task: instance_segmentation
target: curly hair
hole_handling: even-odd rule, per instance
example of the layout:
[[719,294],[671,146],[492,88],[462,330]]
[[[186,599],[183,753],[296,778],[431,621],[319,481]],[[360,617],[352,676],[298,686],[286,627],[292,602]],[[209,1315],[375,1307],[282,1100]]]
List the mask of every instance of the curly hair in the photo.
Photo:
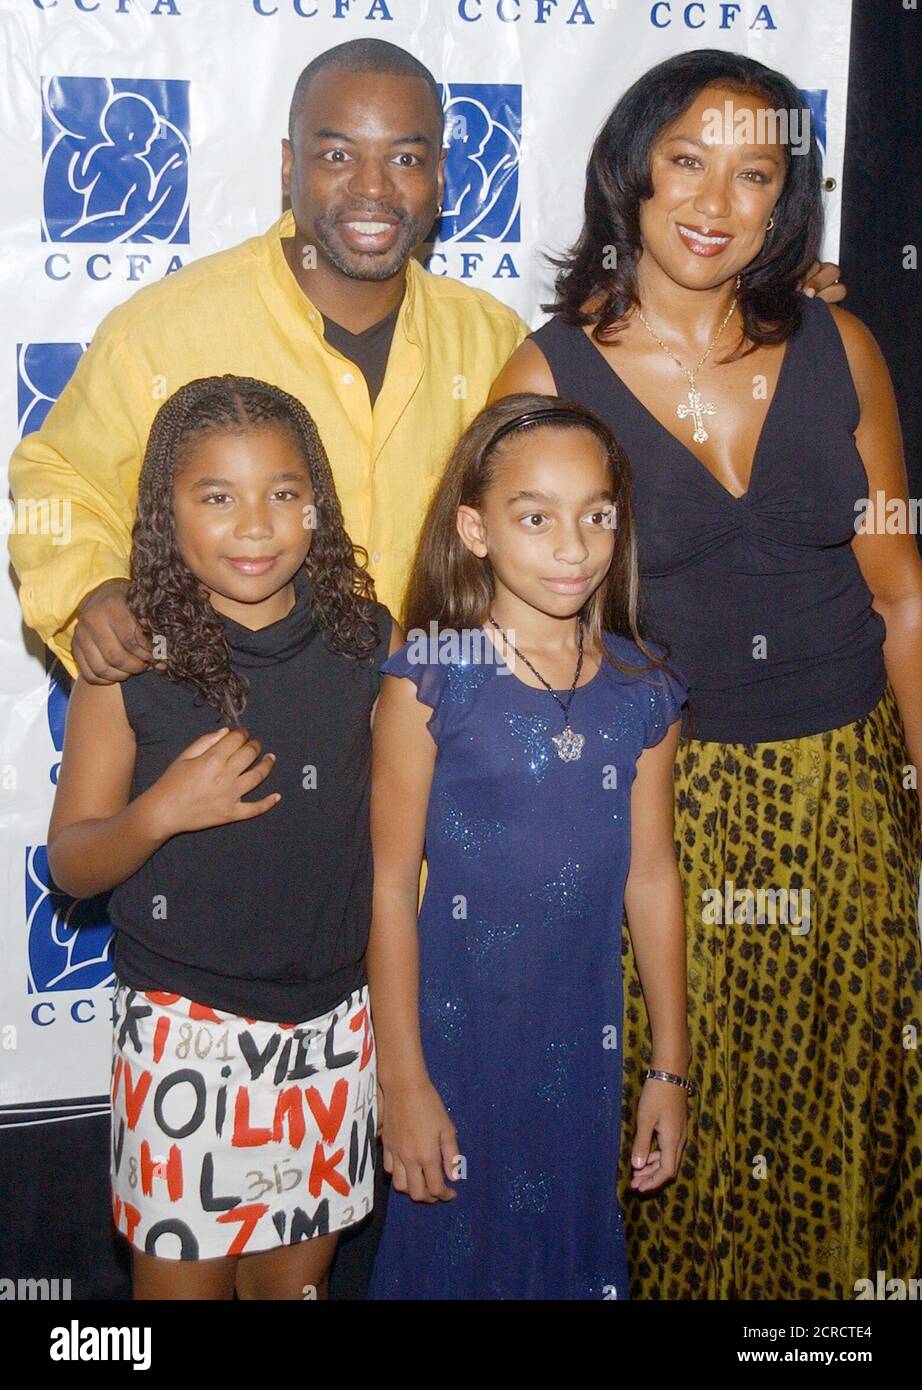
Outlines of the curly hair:
[[372,579],[357,558],[368,559],[363,549],[352,544],[346,532],[327,456],[311,415],[296,398],[267,382],[228,374],[192,380],[162,404],[153,422],[140,475],[136,517],[132,533],[131,580],[125,598],[147,640],[164,645],[162,671],[171,681],[191,681],[200,697],[236,726],[247,701],[248,683],[232,666],[229,643],[206,586],[189,568],[177,547],[173,501],[174,470],[185,449],[209,435],[273,428],[285,431],[300,451],[311,478],[317,520],[304,567],[311,581],[314,619],[331,649],[358,659],[370,659],[379,639],[372,608],[375,598]]
[[[614,342],[631,309],[639,306],[635,264],[641,252],[640,203],[653,195],[650,167],[652,149],[664,128],[685,112],[704,88],[718,86],[737,93],[758,96],[781,111],[804,110],[804,97],[787,77],[742,54],[704,49],[679,54],[651,68],[625,92],[606,119],[593,145],[587,168],[583,227],[576,243],[566,256],[545,258],[559,270],[555,280],[556,302],[540,306],[574,324],[594,324],[593,337],[600,342]],[[739,306],[743,321],[743,336],[752,345],[743,352],[741,344],[725,361],[734,361],[761,345],[783,342],[797,329],[802,315],[797,287],[819,254],[823,225],[820,156],[811,119],[809,149],[795,158],[784,144],[787,169],[783,188],[772,213],[774,224],[757,256],[740,272]],[[581,306],[600,294],[599,310],[589,315]],[[613,246],[616,252],[613,266],[603,253]]]

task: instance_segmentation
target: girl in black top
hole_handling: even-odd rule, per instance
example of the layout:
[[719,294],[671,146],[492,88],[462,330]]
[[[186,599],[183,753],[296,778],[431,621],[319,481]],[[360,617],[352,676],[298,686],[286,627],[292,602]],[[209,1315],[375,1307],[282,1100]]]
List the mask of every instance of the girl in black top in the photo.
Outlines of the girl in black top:
[[368,816],[371,716],[393,627],[346,535],[328,463],[313,422],[300,402],[266,383],[226,375],[190,382],[165,403],[154,422],[140,479],[128,603],[156,657],[152,668],[117,685],[76,682],[70,699],[63,760],[49,835],[49,865],[60,889],[85,898],[116,886],[109,905],[116,932],[113,1065],[112,1187],[115,1224],[132,1242],[135,1297],[283,1297],[322,1296],[338,1234],[372,1208],[376,1120],[375,1060],[364,961],[372,898]]

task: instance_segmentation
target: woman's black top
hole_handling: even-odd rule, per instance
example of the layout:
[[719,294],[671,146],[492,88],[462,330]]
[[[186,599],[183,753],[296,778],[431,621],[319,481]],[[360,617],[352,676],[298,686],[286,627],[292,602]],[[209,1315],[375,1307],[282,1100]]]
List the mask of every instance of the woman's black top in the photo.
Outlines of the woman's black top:
[[[858,502],[869,494],[867,476],[854,437],[861,409],[840,335],[826,304],[803,296],[801,326],[787,341],[778,381],[758,443],[748,491],[737,499],[633,395],[580,327],[555,317],[530,336],[547,359],[559,395],[584,404],[606,420],[632,462],[643,600],[649,632],[669,644],[673,661],[690,683],[688,734],[704,740],[750,743],[789,739],[840,727],[869,713],[887,686],[882,647],[886,629],[852,550]],[[677,402],[686,387],[676,371]]]
[[[303,568],[293,577],[297,601],[287,616],[255,632],[220,614],[231,649],[233,668],[250,683],[241,725],[278,759],[270,774],[243,800],[256,801],[278,790],[283,799],[256,818],[172,836],[140,869],[110,894],[110,918],[116,926],[115,971],[119,979],[136,988],[177,993],[218,1009],[274,1022],[299,1022],[324,1013],[366,982],[364,959],[370,923],[372,882],[369,817],[370,719],[390,641],[392,618],[384,606],[373,607],[380,640],[372,657],[362,661],[335,652],[313,617],[311,581]],[[146,790],[195,739],[228,723],[187,681],[176,683],[151,668],[121,683],[126,712],[138,743],[131,797]]]

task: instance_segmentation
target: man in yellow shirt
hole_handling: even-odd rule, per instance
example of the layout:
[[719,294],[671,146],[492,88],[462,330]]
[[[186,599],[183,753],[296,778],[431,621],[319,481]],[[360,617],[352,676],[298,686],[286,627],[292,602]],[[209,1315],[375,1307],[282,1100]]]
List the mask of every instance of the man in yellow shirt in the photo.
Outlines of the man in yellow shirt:
[[[227,372],[267,380],[301,399],[315,419],[330,461],[351,540],[365,547],[380,600],[398,612],[425,504],[455,440],[485,402],[492,381],[529,330],[519,316],[486,292],[427,272],[411,257],[440,211],[444,183],[441,104],[432,74],[407,53],[379,40],[358,40],[321,54],[300,76],[292,102],[288,139],[282,141],[282,182],[292,208],[263,235],[195,263],[141,292],[108,315],[40,431],[23,439],[9,465],[13,494],[41,514],[42,504],[69,505],[70,533],[64,545],[48,534],[12,531],[9,543],[26,623],[37,631],[70,671],[92,682],[115,682],[148,668],[151,654],[124,602],[139,472],[151,423],[162,400],[191,379]],[[355,363],[367,355],[368,380]]]

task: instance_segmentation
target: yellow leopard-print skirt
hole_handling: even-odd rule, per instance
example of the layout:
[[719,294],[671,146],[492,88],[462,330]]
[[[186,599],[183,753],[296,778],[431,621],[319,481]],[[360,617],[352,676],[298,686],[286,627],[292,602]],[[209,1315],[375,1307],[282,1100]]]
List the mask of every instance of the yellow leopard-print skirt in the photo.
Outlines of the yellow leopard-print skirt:
[[890,686],[869,716],[841,728],[793,740],[749,745],[681,740],[676,766],[676,842],[686,904],[691,1073],[698,1089],[689,1106],[689,1138],[676,1179],[658,1192],[642,1195],[629,1191],[630,1155],[642,1068],[650,1064],[647,1016],[628,934],[625,929],[624,1116],[620,1185],[635,1299],[855,1299],[857,1280],[922,1276],[922,966],[917,909],[922,840],[917,793],[903,786],[907,756],[896,699]]

